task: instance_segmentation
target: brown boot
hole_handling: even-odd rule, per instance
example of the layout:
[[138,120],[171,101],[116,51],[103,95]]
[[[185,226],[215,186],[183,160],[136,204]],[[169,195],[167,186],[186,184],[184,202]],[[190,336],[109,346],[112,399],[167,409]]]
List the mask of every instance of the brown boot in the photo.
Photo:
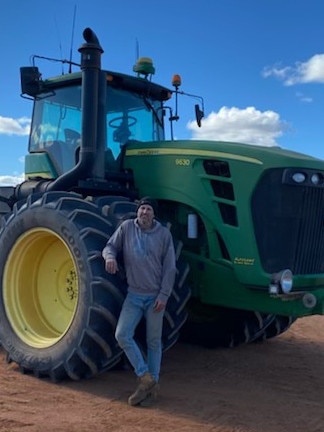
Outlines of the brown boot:
[[156,383],[152,375],[148,372],[145,373],[145,374],[140,377],[139,378],[139,384],[135,392],[130,396],[128,400],[128,404],[132,406],[136,406],[146,398],[151,390],[155,385]]
[[156,383],[148,393],[146,398],[138,404],[142,407],[151,407],[157,400],[158,394],[160,387],[158,383]]

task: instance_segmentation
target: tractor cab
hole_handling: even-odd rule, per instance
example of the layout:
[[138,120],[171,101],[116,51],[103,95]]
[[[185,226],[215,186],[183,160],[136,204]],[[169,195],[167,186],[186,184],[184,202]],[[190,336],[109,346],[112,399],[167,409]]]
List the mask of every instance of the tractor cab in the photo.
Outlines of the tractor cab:
[[30,178],[39,175],[48,178],[55,178],[72,169],[78,162],[83,137],[85,149],[88,139],[95,137],[95,145],[98,153],[102,152],[106,172],[118,171],[120,167],[121,152],[128,143],[136,141],[141,142],[161,141],[165,139],[163,113],[163,101],[171,97],[171,92],[146,80],[109,72],[105,72],[104,81],[101,85],[100,89],[97,127],[89,125],[95,129],[91,137],[84,136],[82,132],[82,122],[81,73],[70,75],[64,81],[64,76],[42,82],[39,86],[40,91],[35,97],[33,114],[29,144],[29,153],[26,158],[26,177]]

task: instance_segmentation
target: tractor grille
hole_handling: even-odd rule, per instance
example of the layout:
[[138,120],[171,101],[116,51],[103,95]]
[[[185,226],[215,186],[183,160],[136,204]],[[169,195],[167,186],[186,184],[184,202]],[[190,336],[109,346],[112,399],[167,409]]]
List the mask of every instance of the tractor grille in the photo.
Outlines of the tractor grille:
[[295,274],[309,274],[324,273],[324,172],[303,169],[301,177],[305,180],[294,181],[294,174],[302,172],[297,169],[277,169],[266,172],[258,185],[252,198],[252,214],[255,230],[255,235],[262,265],[265,271],[271,273],[288,268]]

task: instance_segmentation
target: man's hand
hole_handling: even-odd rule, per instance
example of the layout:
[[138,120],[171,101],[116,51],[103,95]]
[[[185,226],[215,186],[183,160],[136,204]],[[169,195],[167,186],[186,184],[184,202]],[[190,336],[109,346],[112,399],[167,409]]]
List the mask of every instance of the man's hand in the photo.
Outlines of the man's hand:
[[115,274],[119,269],[118,270],[118,265],[116,259],[114,258],[110,258],[106,260],[105,261],[105,268],[107,272],[111,274]]
[[160,300],[156,299],[155,303],[154,304],[153,308],[155,312],[160,312],[165,308],[166,304]]

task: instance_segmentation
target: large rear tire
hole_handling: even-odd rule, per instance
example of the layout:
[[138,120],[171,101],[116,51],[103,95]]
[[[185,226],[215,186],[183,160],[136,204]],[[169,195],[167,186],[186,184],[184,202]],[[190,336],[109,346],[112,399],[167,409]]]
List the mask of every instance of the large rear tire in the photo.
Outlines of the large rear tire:
[[1,284],[0,307],[0,338],[9,360],[17,363],[22,371],[31,372],[38,376],[48,376],[55,381],[68,377],[74,379],[89,378],[111,367],[118,362],[122,354],[114,337],[114,331],[123,299],[121,287],[105,271],[101,252],[112,230],[111,224],[101,214],[97,206],[82,199],[77,194],[51,192],[40,196],[30,196],[26,202],[15,206],[11,215],[7,217],[0,233],[0,280]]

